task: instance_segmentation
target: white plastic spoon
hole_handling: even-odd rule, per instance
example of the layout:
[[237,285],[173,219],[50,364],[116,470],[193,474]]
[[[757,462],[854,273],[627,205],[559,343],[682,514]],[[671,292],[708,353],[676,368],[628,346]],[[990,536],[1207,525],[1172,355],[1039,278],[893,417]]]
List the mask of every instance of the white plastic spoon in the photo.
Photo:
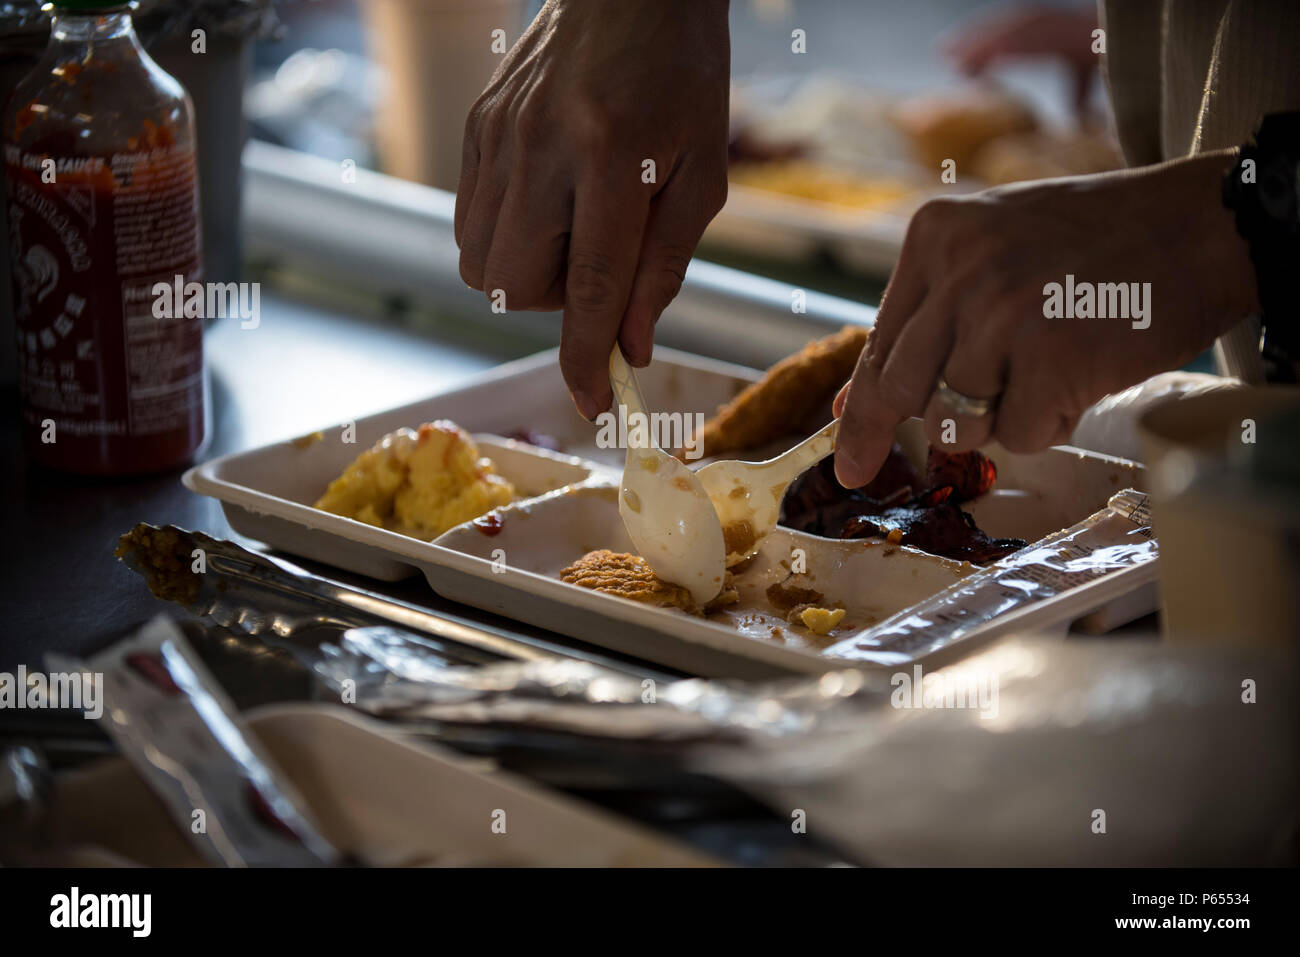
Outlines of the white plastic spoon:
[[755,463],[736,460],[723,460],[711,463],[694,473],[711,500],[722,526],[726,553],[725,564],[729,567],[756,554],[763,540],[776,527],[782,500],[790,483],[807,469],[820,461],[833,451],[840,419],[835,419],[826,426],[786,452],[767,461]]
[[652,446],[650,420],[638,383],[616,343],[611,353],[609,363],[611,385],[617,402],[624,408],[628,424],[628,448],[619,496],[619,511],[633,544],[659,578],[687,589],[701,607],[718,595],[722,588],[725,571],[723,533],[715,507],[697,475],[674,457]]

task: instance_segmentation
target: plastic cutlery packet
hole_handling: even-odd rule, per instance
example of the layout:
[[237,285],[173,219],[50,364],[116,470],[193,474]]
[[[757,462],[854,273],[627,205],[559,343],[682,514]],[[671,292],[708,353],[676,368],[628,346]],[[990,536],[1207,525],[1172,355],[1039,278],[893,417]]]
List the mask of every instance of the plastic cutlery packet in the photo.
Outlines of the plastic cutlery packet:
[[[947,648],[977,629],[985,628],[996,619],[1002,632],[1023,625],[1022,615],[1034,612],[1036,607],[1101,580],[1112,571],[1133,570],[1154,578],[1159,549],[1152,529],[1148,497],[1131,489],[1114,495],[1105,508],[1084,521],[1033,544],[965,578],[870,629],[830,648],[828,654],[886,664],[901,664]],[[1045,615],[1036,615],[1033,625],[1041,629],[1073,621],[1089,598],[1076,592],[1073,605],[1060,602]]]
[[343,855],[321,835],[300,795],[251,733],[227,697],[189,645],[175,621],[159,615],[126,639],[82,663],[50,654],[50,667],[66,673],[90,673],[98,686],[103,726],[122,752],[166,806],[176,824],[208,863],[220,866],[323,866],[343,863]]

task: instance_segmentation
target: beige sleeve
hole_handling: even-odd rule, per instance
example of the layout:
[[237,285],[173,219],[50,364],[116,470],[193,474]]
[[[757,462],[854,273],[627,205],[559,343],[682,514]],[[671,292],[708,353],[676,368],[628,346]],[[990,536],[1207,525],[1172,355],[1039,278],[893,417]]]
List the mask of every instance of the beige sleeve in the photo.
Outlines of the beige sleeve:
[[1125,160],[1131,167],[1159,162],[1164,158],[1161,149],[1163,0],[1099,0],[1099,24],[1105,33],[1105,49],[1102,65],[1114,116],[1118,141]]
[[[1183,80],[1196,99],[1195,125],[1189,152],[1203,152],[1239,145],[1252,135],[1266,114],[1300,109],[1300,4],[1293,0],[1232,0],[1223,5],[1208,69]],[[1171,28],[1204,4],[1204,0],[1180,1],[1169,6]]]

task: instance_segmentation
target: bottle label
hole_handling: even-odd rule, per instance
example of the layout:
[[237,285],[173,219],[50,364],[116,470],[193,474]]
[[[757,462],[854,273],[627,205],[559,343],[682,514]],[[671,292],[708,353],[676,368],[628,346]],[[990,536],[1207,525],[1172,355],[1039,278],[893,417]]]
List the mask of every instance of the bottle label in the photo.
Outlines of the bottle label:
[[202,408],[202,317],[155,317],[153,285],[158,282],[173,283],[178,274],[188,281],[202,279],[194,149],[172,145],[96,157],[66,157],[29,153],[9,143],[4,149],[22,407],[28,428],[39,429],[52,420],[56,444],[115,437],[147,437],[191,429]]

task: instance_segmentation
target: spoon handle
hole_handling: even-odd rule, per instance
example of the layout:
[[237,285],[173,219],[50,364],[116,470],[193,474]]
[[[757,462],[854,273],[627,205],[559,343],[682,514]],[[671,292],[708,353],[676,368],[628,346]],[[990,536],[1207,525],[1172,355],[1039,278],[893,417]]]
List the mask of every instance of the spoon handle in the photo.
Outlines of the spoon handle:
[[784,453],[769,461],[766,466],[783,481],[791,481],[811,466],[819,462],[834,451],[840,419],[836,418],[824,427]]
[[[609,364],[610,383],[617,403],[623,407],[627,417],[635,413],[645,416],[646,410],[645,401],[638,383],[632,370],[626,361],[617,342],[610,353]],[[628,440],[631,448],[634,430],[629,429]],[[640,430],[636,430],[639,436],[640,438]]]

